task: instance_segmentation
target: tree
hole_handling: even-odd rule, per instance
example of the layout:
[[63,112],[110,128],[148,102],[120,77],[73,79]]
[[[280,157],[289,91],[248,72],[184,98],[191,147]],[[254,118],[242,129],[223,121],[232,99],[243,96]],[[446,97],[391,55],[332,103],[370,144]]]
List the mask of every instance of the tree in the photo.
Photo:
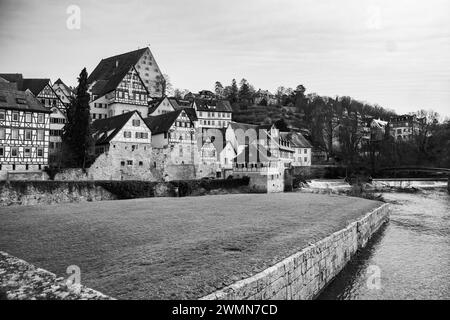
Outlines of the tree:
[[228,100],[230,100],[231,103],[236,103],[238,100],[238,92],[239,90],[235,79],[233,79],[227,96]]
[[283,103],[283,97],[285,93],[285,88],[282,86],[281,86],[276,89],[275,97],[276,95],[278,105],[283,106],[282,101]]
[[173,87],[170,81],[170,77],[166,74],[162,74],[164,75],[157,75],[155,79],[154,86],[154,90],[163,97],[173,94]]
[[287,124],[283,118],[282,118],[278,120],[277,120],[274,124],[277,129],[281,132],[289,132],[290,130]]
[[251,88],[247,80],[246,79],[242,79],[240,83],[240,86],[238,94],[239,102],[244,103],[242,104],[247,105],[251,103],[252,97]]
[[91,135],[90,118],[90,105],[89,107],[90,96],[87,91],[88,87],[87,80],[88,74],[85,67],[81,72],[78,79],[78,85],[75,97],[72,98],[67,110],[67,121],[63,130],[63,134],[62,138],[63,142],[63,147],[67,156],[65,160],[66,165],[73,166],[85,169],[87,166],[89,161],[88,157],[94,143]]

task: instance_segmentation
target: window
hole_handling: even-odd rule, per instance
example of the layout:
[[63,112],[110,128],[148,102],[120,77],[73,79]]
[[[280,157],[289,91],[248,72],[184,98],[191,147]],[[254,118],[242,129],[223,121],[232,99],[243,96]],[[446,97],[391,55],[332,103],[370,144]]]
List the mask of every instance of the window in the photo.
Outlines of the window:
[[30,157],[31,155],[31,149],[29,148],[25,148],[24,152],[24,156],[26,157]]
[[5,132],[5,128],[0,128],[0,139],[5,139],[6,133]]
[[32,117],[31,113],[26,113],[25,116],[25,122],[32,122]]
[[0,156],[4,156],[4,147],[0,147]]
[[121,166],[125,166],[125,161],[121,161]]
[[304,157],[304,162],[307,162],[307,157]]
[[143,162],[141,161],[139,161],[139,166],[143,166]]
[[17,129],[12,129],[11,133],[12,137],[12,139],[19,139],[19,130]]
[[127,165],[129,166],[133,165],[133,161],[131,160],[127,160]]
[[44,123],[44,114],[38,114],[38,123]]
[[15,121],[19,121],[19,113],[17,112],[13,112],[12,116],[12,120]]
[[140,126],[140,120],[138,119],[134,120],[133,119],[132,124],[133,126],[138,127]]
[[25,130],[25,140],[32,140],[32,131],[30,130]]
[[39,157],[43,157],[44,155],[44,150],[42,148],[38,148],[37,151],[37,156]]
[[38,130],[37,133],[37,140],[42,140],[40,141],[44,140],[44,131],[42,130]]
[[304,149],[304,154],[307,154],[307,149]]
[[27,104],[26,99],[22,98],[16,98],[17,105],[18,104]]
[[11,149],[11,156],[13,157],[17,157],[18,155],[18,148],[14,147],[12,148]]
[[131,138],[131,132],[129,131],[124,131],[123,134],[124,134],[124,138]]
[[55,146],[54,142],[50,142],[49,144],[49,148],[52,149],[54,149],[54,144]]
[[0,110],[0,120],[5,120],[6,116],[6,114],[5,110]]

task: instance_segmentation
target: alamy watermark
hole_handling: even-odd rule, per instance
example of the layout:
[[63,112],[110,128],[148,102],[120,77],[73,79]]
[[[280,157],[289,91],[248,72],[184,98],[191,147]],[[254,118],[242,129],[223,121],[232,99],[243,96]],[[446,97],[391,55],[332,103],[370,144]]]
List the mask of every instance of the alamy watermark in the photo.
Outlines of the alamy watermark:
[[77,5],[71,5],[67,7],[66,12],[69,15],[66,21],[66,25],[69,30],[77,30],[81,29],[81,10],[79,6]]
[[366,283],[368,289],[371,290],[377,290],[381,289],[381,270],[378,266],[374,265],[371,265],[367,268],[366,273],[368,276]]

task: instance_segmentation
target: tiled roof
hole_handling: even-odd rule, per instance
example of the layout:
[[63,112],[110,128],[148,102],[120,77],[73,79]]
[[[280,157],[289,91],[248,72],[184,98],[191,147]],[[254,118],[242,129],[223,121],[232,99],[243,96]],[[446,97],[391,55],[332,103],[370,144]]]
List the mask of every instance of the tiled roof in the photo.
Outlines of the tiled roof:
[[109,143],[123,127],[137,111],[132,111],[124,114],[108,118],[95,120],[92,124],[92,128],[95,136],[96,136],[96,144],[100,145],[101,144]]
[[15,83],[18,90],[23,91],[29,90],[36,96],[44,89],[46,85],[50,84],[50,79],[40,78],[23,78],[22,74],[18,73],[12,74],[8,74],[2,73],[4,74],[0,74],[0,77],[12,83]]
[[[17,110],[32,111],[48,113],[53,112],[49,109],[44,107],[33,95],[23,91],[12,89],[10,84],[6,83],[0,83],[0,96],[5,98],[6,102],[1,101],[4,99],[0,99],[0,108],[5,109],[12,109]],[[23,101],[25,103],[19,103],[19,101]]]
[[92,87],[92,93],[96,95],[102,96],[107,93],[116,89],[122,80],[132,67],[134,67],[148,48],[144,48],[103,59],[101,61],[94,70],[88,77],[88,84],[92,84],[93,82],[101,80],[104,81],[101,85]]
[[180,114],[182,110],[178,110],[176,111],[170,112],[156,116],[152,116],[145,119],[144,120],[147,125],[150,129],[153,135],[154,134],[158,134],[162,133],[167,132],[176,120]]
[[21,88],[19,88],[23,91],[30,90],[36,97],[45,87],[45,86],[50,84],[50,79],[30,79],[26,78],[28,79],[23,79],[23,83]]
[[8,81],[9,82],[16,83],[19,90],[21,89],[23,79],[23,75],[19,73],[0,73],[0,77]]
[[284,132],[279,133],[282,137],[282,138],[287,140],[290,141],[292,147],[295,148],[312,148],[312,146],[308,140],[300,133],[296,132],[288,132],[290,133]]
[[225,100],[207,100],[195,99],[194,101],[197,107],[198,112],[199,111],[208,111],[227,112],[232,112],[232,108],[229,101]]
[[191,110],[195,112],[192,108],[185,108],[187,109],[182,109],[155,116],[151,116],[145,119],[144,120],[150,129],[153,134],[158,134],[162,133],[167,132],[176,120],[183,110],[191,121],[195,121],[192,114]]

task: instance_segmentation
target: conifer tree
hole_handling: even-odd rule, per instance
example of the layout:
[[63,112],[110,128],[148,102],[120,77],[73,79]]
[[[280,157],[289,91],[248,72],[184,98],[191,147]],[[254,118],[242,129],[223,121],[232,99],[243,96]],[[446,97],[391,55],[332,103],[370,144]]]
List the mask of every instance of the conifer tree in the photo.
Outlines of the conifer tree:
[[64,128],[63,139],[63,143],[65,155],[65,161],[66,166],[73,166],[85,169],[88,164],[89,153],[93,144],[93,140],[91,135],[90,116],[90,105],[89,107],[90,96],[88,92],[87,72],[85,67],[81,72],[78,79],[78,85],[75,97],[71,99],[71,101],[67,109],[67,121]]

